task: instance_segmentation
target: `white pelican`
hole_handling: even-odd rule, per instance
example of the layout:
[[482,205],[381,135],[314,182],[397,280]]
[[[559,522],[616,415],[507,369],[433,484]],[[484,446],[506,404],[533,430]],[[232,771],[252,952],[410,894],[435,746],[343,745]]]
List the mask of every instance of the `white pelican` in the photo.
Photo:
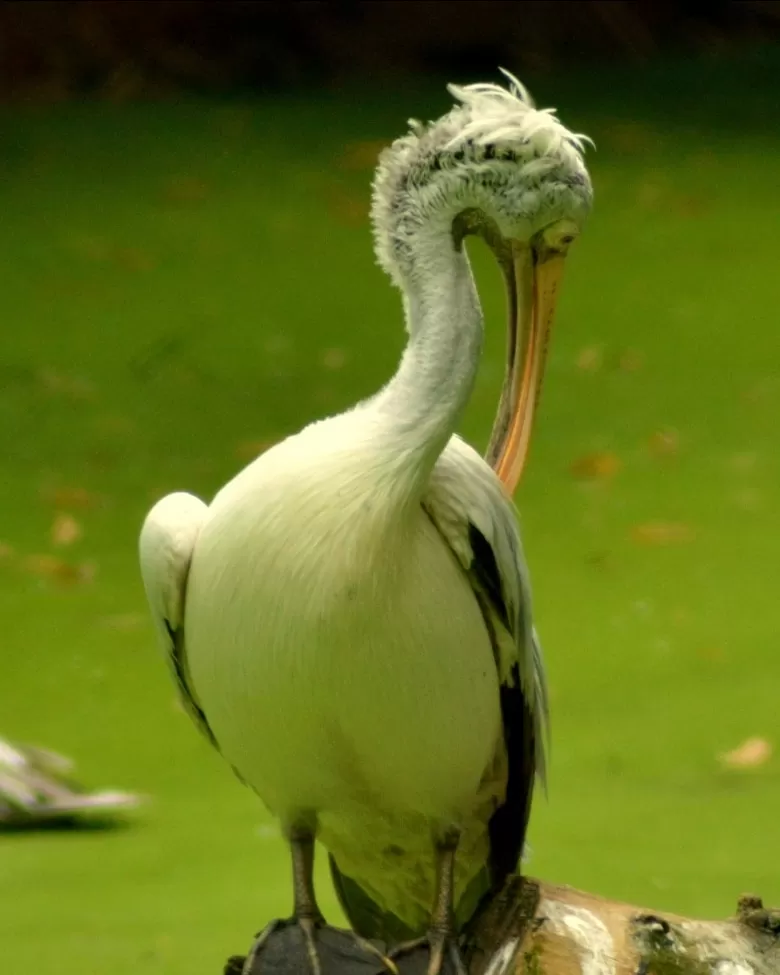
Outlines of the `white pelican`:
[[[585,138],[569,132],[550,110],[536,110],[520,83],[509,75],[509,89],[487,83],[449,89],[458,104],[435,123],[410,122],[410,131],[382,153],[374,184],[372,212],[377,259],[402,292],[409,340],[396,374],[380,392],[347,412],[313,423],[256,458],[207,504],[184,492],[165,497],[149,512],[140,537],[141,569],[151,609],[190,713],[233,769],[278,819],[293,853],[294,922],[302,929],[313,972],[318,972],[317,933],[323,919],[314,896],[312,869],[315,836],[328,848],[337,891],[358,937],[393,941],[413,937],[430,947],[429,975],[439,975],[447,959],[463,971],[456,936],[485,896],[499,887],[520,862],[535,775],[543,775],[546,696],[541,654],[531,622],[527,575],[511,494],[524,464],[564,258],[591,205],[591,185],[582,159]],[[503,268],[509,289],[509,356],[505,384],[488,458],[496,470],[453,432],[474,386],[484,323],[464,244],[467,234],[483,236]],[[244,970],[249,972],[272,927],[256,943]]]

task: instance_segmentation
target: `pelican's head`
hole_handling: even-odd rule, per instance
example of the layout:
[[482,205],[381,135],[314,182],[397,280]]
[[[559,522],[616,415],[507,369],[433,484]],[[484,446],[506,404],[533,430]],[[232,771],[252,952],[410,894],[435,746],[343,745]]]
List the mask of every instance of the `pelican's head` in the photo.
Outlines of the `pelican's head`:
[[410,131],[382,153],[374,183],[372,212],[378,261],[398,285],[404,285],[427,270],[419,264],[425,240],[450,234],[455,250],[461,249],[466,235],[482,236],[501,265],[507,282],[509,348],[507,374],[489,454],[503,482],[513,491],[525,463],[562,270],[569,248],[579,234],[592,202],[592,187],[582,157],[587,138],[567,131],[551,109],[537,110],[523,86],[505,71],[510,87],[487,84],[448,87],[458,104],[439,120],[426,124],[411,120]]

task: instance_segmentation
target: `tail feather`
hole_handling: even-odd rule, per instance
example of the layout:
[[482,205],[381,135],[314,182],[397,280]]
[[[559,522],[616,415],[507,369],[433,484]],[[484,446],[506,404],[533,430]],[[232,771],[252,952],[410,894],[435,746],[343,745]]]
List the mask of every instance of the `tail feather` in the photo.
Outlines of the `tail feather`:
[[[341,871],[334,857],[331,853],[329,859],[332,880],[341,907],[354,931],[368,940],[381,941],[388,946],[416,938],[424,932],[412,928],[392,912],[382,909],[360,885]],[[456,907],[456,922],[460,930],[468,930],[472,921],[479,916],[486,897],[490,892],[490,875],[487,867],[477,873],[461,896]]]
[[411,929],[393,913],[383,910],[359,885],[340,870],[335,859],[331,853],[329,860],[332,879],[339,902],[353,930],[361,936],[370,940],[381,941],[388,945],[412,939],[420,933]]

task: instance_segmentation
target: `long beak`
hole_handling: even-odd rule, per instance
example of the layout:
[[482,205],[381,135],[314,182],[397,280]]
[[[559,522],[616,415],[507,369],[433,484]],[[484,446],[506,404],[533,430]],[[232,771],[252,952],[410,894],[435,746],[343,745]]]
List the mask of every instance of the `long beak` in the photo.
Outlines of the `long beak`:
[[510,494],[514,493],[523,473],[529,449],[534,417],[542,383],[547,350],[565,258],[562,254],[548,252],[541,256],[531,246],[512,243],[511,258],[502,260],[508,291],[508,337],[507,364],[502,394],[487,453],[487,458]]

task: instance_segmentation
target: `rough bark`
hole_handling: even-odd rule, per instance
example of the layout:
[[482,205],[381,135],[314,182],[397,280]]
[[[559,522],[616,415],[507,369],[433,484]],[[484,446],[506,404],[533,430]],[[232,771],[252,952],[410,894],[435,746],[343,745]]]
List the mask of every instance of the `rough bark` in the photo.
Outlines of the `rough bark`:
[[[612,901],[572,888],[514,876],[490,904],[472,935],[471,975],[780,975],[780,910],[765,910],[759,897],[748,895],[739,898],[735,916],[721,921],[701,921]],[[285,975],[308,970],[307,957],[280,942],[263,962],[253,967],[252,975]],[[350,959],[348,953],[334,953],[322,968],[330,975],[365,975],[365,960]],[[225,975],[240,975],[244,959],[234,956],[225,969]],[[426,972],[424,957],[402,967],[404,974]],[[336,940],[340,934],[329,928]]]
[[608,900],[571,888],[514,877],[490,906],[474,935],[477,948],[471,967],[472,975],[496,975],[507,972],[517,975],[780,975],[780,911],[765,910],[759,897],[748,895],[739,898],[735,917],[720,921],[701,921]]

